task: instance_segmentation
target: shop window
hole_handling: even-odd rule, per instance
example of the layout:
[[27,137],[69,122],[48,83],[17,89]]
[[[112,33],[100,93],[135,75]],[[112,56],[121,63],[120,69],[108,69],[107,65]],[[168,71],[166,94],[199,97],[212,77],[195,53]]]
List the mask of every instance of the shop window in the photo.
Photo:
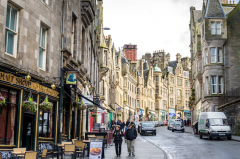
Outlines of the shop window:
[[[53,125],[54,113],[53,109],[54,111],[54,105],[53,108],[50,110],[49,111],[40,109],[39,118],[39,137],[43,137],[52,138],[53,136]],[[53,104],[52,101],[51,103]]]
[[0,96],[5,98],[5,104],[1,106],[0,107],[0,145],[15,145],[15,139],[14,137],[16,132],[15,131],[16,125],[15,127],[17,106],[16,104],[18,99],[17,98],[17,92],[7,89],[0,89]]

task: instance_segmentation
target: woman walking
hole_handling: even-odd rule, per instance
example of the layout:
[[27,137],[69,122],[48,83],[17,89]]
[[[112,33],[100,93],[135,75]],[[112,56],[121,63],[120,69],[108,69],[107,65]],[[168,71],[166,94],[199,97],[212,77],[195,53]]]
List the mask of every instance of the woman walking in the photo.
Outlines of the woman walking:
[[120,130],[120,126],[118,125],[116,125],[115,130],[113,134],[115,146],[116,153],[117,157],[120,157],[121,153],[122,138],[123,134]]

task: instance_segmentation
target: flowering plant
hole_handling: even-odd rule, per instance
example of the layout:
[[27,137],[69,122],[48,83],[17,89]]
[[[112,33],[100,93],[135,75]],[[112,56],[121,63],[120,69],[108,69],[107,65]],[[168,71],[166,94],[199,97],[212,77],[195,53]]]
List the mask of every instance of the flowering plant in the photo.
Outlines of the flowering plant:
[[49,102],[48,97],[47,95],[45,99],[40,105],[40,108],[44,110],[51,110],[53,106],[53,104]]
[[97,113],[92,113],[93,118],[94,117],[97,116]]
[[74,100],[73,106],[79,108],[80,108],[82,104],[81,103],[79,100],[79,96],[75,102]]
[[80,108],[81,109],[83,110],[87,108],[87,107],[83,102],[83,100]]
[[0,97],[0,106],[6,105],[5,104],[5,97],[1,96]]
[[94,111],[94,107],[92,107],[87,109],[91,112],[93,112]]
[[35,113],[37,111],[36,104],[38,104],[34,101],[32,100],[34,99],[29,96],[27,101],[26,99],[22,104],[23,111],[24,110],[29,110],[33,113]]

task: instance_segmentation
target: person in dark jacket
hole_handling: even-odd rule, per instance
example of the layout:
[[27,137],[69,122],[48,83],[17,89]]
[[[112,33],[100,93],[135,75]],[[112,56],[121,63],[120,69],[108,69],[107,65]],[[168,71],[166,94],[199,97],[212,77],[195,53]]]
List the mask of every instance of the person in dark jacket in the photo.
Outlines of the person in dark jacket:
[[123,133],[124,132],[120,131],[120,126],[118,125],[116,125],[115,130],[113,134],[115,146],[116,153],[117,157],[120,157],[121,153],[121,150],[122,140]]
[[126,125],[128,127],[130,123],[129,120],[127,120]]
[[129,126],[125,133],[125,143],[127,140],[127,144],[129,156],[130,157],[132,153],[132,156],[135,156],[134,151],[135,153],[134,146],[135,140],[137,136],[137,133],[135,128],[133,128],[133,125],[129,125]]

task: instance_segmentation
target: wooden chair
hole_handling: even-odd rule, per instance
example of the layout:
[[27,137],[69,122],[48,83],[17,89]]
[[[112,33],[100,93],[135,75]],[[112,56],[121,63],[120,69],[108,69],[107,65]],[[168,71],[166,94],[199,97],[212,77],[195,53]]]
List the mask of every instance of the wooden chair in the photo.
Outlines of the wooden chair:
[[[13,148],[13,152],[16,153],[25,153],[26,152],[26,148]],[[19,159],[19,157],[23,158],[25,156],[23,155],[16,155]]]
[[95,138],[100,139],[104,139],[104,136],[98,136]]
[[24,159],[37,159],[37,152],[25,152],[25,156]]
[[80,154],[84,157],[82,158],[84,159],[85,151],[85,143],[82,142],[84,141],[75,141],[76,148],[77,150],[76,149],[76,154]]
[[64,147],[64,156],[68,155],[72,156],[73,154],[75,159],[76,157],[76,152],[75,145],[73,144],[65,144]]
[[44,159],[45,158],[46,159],[48,154],[48,150],[47,149],[43,149],[42,154],[38,156],[42,158],[40,159]]
[[72,139],[72,144],[75,144],[75,141],[78,139]]

